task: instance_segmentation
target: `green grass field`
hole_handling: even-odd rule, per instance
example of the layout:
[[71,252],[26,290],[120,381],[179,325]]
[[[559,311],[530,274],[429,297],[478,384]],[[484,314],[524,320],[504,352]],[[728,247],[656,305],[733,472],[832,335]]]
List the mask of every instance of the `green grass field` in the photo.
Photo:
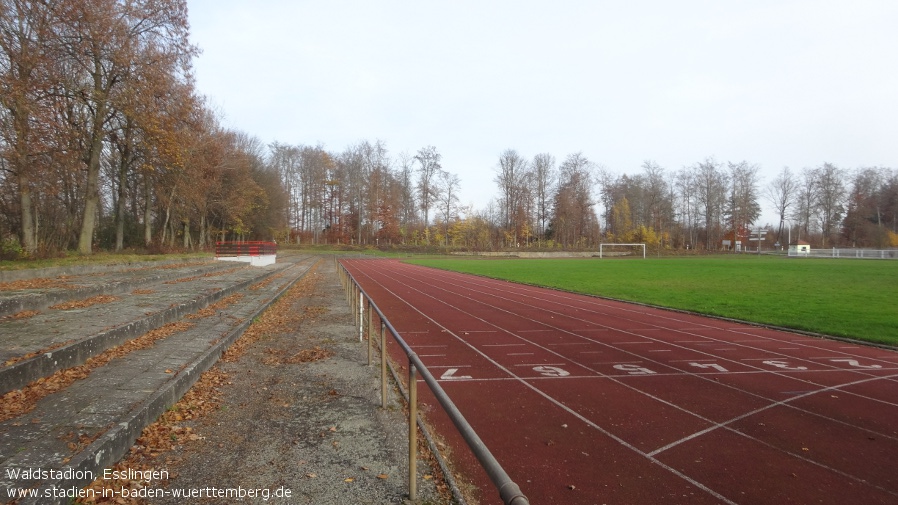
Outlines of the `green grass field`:
[[898,345],[898,262],[871,260],[794,259],[748,255],[734,256],[643,259],[506,259],[496,260],[456,259],[411,260],[411,263],[620,299],[732,318],[893,345]]

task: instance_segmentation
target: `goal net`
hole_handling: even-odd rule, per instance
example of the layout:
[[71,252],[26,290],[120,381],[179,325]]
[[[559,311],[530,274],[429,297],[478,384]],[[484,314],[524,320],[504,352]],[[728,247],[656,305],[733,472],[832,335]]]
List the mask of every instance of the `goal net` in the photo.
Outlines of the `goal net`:
[[631,256],[639,253],[639,247],[641,247],[641,253],[643,258],[646,259],[646,248],[645,243],[602,243],[600,246],[599,257],[612,256],[618,257],[623,256]]

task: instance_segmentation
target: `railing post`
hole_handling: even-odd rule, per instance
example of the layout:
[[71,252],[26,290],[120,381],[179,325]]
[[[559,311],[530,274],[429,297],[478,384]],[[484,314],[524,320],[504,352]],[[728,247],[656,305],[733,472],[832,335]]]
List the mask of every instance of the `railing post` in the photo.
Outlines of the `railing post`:
[[409,497],[411,501],[416,500],[416,473],[417,443],[416,439],[417,431],[417,427],[416,423],[417,417],[417,372],[416,367],[410,360],[409,365],[409,382],[408,386],[409,398]]
[[354,283],[350,280],[349,289],[349,301],[353,320],[353,324],[355,324],[356,314],[356,287]]
[[383,410],[387,408],[387,364],[386,347],[385,324],[383,320],[381,320],[380,342],[381,360],[381,373],[382,405]]
[[359,343],[364,339],[362,337],[365,333],[365,298],[362,294],[362,288],[358,288],[359,304]]
[[372,366],[373,340],[371,337],[371,329],[373,322],[373,312],[371,300],[369,298],[368,303],[368,316],[367,329],[366,333],[368,340],[368,367]]

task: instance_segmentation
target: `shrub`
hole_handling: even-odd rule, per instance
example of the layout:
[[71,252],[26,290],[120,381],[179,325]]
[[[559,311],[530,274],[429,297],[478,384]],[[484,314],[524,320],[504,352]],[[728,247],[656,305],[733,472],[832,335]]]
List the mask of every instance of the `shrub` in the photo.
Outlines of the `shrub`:
[[17,260],[26,257],[27,255],[16,237],[8,237],[0,241],[0,259],[5,260]]

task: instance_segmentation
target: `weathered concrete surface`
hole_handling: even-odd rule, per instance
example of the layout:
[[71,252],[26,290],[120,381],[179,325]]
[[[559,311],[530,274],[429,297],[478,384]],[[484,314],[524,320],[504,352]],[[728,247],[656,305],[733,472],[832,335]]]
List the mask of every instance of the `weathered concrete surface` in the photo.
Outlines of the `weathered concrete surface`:
[[98,304],[90,307],[65,310],[49,310],[26,319],[9,319],[0,321],[0,354],[0,363],[39,351],[36,356],[0,367],[0,394],[16,389],[53,372],[82,364],[89,358],[139,335],[189,314],[282,270],[288,263],[261,268],[234,266],[216,276],[203,276],[192,269],[180,271],[182,276],[190,275],[196,279],[186,282],[168,283],[169,276],[153,276],[152,280],[145,279],[141,282],[115,280],[114,285],[128,284],[128,291],[144,287],[144,293],[125,295],[113,304]]
[[[408,429],[402,399],[390,389],[387,409],[381,409],[379,368],[367,366],[367,346],[361,344],[332,263],[327,262],[317,269],[315,288],[290,310],[317,313],[291,332],[271,336],[251,347],[238,362],[218,365],[230,377],[222,406],[211,416],[192,426],[202,440],[195,445],[182,448],[177,454],[161,456],[158,464],[177,476],[159,489],[240,488],[289,489],[292,497],[273,497],[265,503],[331,505],[408,503]],[[428,462],[418,460],[418,504],[450,504],[450,497],[436,493],[437,473]],[[316,347],[333,352],[333,356],[313,362],[285,363],[285,358]],[[176,505],[180,501],[170,496],[153,502]],[[169,459],[178,459],[176,464],[164,466]]]
[[[176,455],[183,462],[166,468],[176,477],[167,483],[167,488],[197,489],[208,485],[291,489],[291,499],[269,499],[265,503],[407,503],[407,426],[401,401],[390,391],[390,408],[381,410],[378,371],[366,365],[366,348],[359,343],[332,261],[323,261],[316,274],[316,288],[291,310],[313,309],[317,315],[290,332],[258,343],[239,362],[224,364],[233,382],[226,389],[226,405],[195,428],[204,438],[200,445]],[[41,490],[85,486],[85,479],[28,480],[8,478],[7,469],[91,470],[96,476],[120,460],[143,429],[183,395],[204,371],[216,363],[220,354],[299,274],[295,272],[283,275],[260,290],[241,289],[242,302],[196,321],[196,326],[156,342],[151,348],[135,351],[94,370],[89,377],[41,400],[33,411],[0,423],[0,501],[7,499],[7,489],[35,487]],[[418,503],[448,503],[452,500],[436,492],[436,471],[424,460],[419,461]],[[271,356],[292,356],[299,349],[314,346],[330,349],[333,357],[310,363],[286,363]],[[74,311],[64,316],[72,319],[101,317],[102,312]],[[18,503],[68,503],[68,499],[22,499]],[[183,498],[169,501],[154,499],[151,503],[184,503]],[[202,294],[209,284],[190,288]],[[17,335],[28,334],[27,326]],[[105,309],[110,318],[116,312]]]
[[[259,289],[243,289],[241,302],[222,309],[210,317],[198,318],[192,328],[174,334],[157,342],[150,348],[134,351],[95,370],[88,377],[40,400],[35,409],[22,416],[0,423],[0,496],[6,497],[6,489],[37,486],[43,489],[86,485],[93,479],[41,479],[35,480],[9,479],[7,469],[72,469],[97,473],[116,462],[124,455],[142,429],[176,401],[196,380],[201,373],[213,365],[221,354],[265,308],[307,270],[311,263],[305,263],[289,275]],[[88,440],[86,447],[78,447],[73,451],[70,442]],[[49,503],[45,497],[33,503]]]

